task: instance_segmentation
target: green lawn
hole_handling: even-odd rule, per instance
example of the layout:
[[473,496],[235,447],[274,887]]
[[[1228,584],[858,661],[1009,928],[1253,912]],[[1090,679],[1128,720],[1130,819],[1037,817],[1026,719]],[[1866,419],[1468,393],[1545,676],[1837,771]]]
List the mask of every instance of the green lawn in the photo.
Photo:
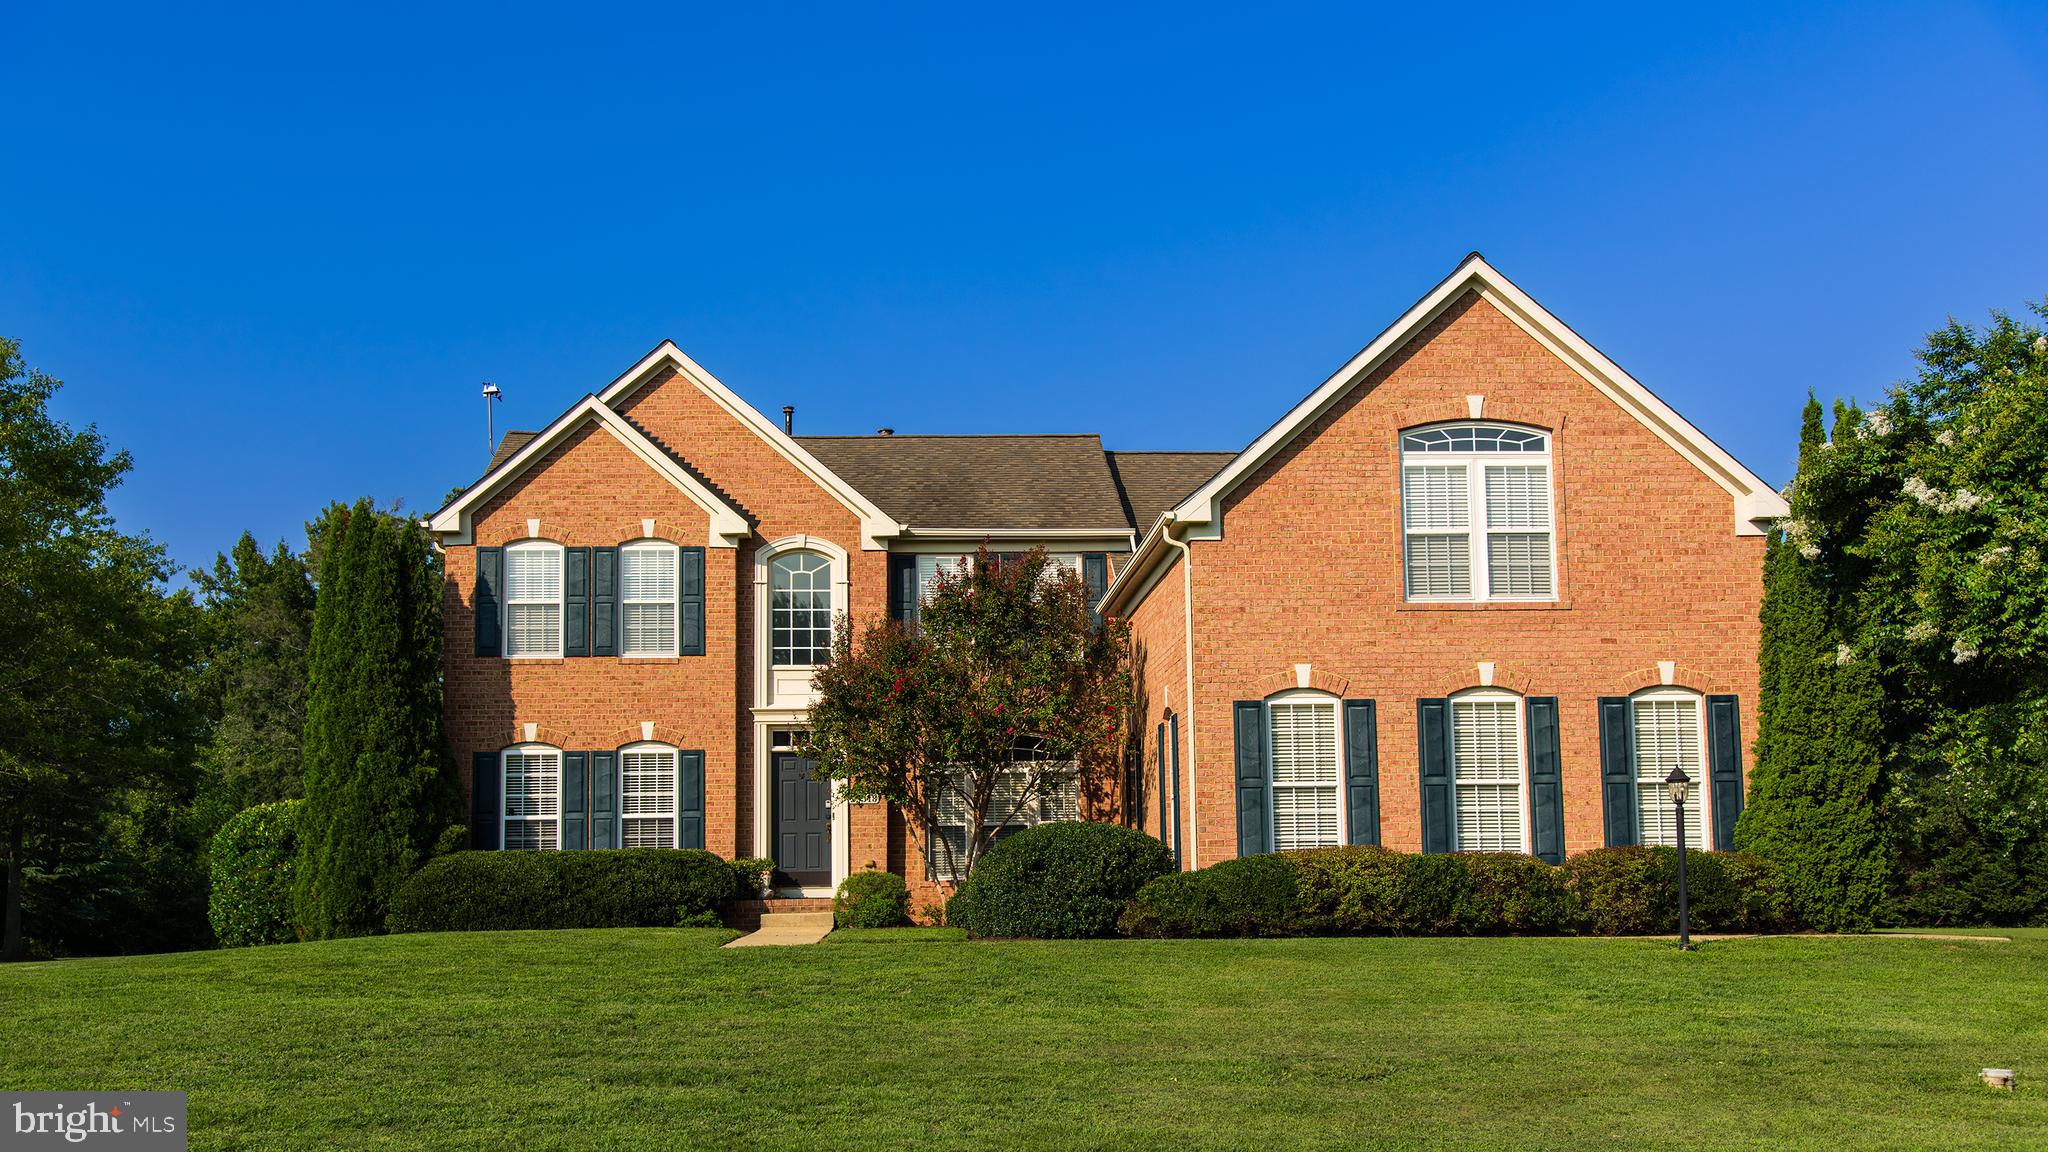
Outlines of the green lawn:
[[[158,1088],[190,1091],[193,1148],[1057,1148],[1280,1149],[1329,1147],[1702,1148],[2043,1147],[2048,1131],[2048,942],[1798,938],[1715,942],[1688,956],[1656,942],[1548,939],[974,944],[928,936],[841,937],[822,947],[720,951],[724,931],[619,930],[403,937],[210,953],[20,965],[0,970],[0,1083],[11,1089]],[[2019,1091],[1994,1094],[1975,1079],[1986,1064],[2018,1069]]]

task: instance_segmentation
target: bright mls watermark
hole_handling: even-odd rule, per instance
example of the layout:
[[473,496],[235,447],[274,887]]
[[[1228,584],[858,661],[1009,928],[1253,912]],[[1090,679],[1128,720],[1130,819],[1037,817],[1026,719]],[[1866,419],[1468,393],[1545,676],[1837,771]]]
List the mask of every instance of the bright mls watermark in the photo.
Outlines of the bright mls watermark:
[[10,1150],[60,1149],[82,1145],[148,1152],[181,1152],[186,1148],[187,1102],[184,1092],[29,1092],[0,1094],[0,1146]]

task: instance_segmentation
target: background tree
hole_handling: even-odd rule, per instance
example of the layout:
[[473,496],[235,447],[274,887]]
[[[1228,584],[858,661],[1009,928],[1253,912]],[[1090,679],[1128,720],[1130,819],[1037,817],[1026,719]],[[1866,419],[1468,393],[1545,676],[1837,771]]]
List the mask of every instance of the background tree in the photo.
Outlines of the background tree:
[[212,732],[202,754],[202,766],[209,781],[208,803],[217,811],[216,829],[235,813],[255,805],[299,798],[303,791],[302,736],[305,723],[307,667],[315,594],[307,563],[281,541],[267,554],[246,531],[230,552],[218,556],[212,568],[190,573],[207,617],[208,649],[205,690],[214,713]]
[[315,938],[364,934],[381,930],[391,897],[461,813],[453,766],[443,735],[439,676],[441,571],[438,557],[417,524],[376,510],[366,499],[344,513],[330,514],[320,545],[319,589],[310,644],[307,721],[304,732],[304,802],[298,814],[298,860],[292,896],[301,932]]
[[818,674],[819,700],[811,707],[806,752],[854,803],[886,800],[904,812],[906,828],[927,859],[933,859],[932,829],[940,823],[965,823],[966,837],[956,862],[960,876],[970,872],[1000,827],[1037,804],[1050,787],[1075,779],[1084,792],[1098,794],[1119,779],[1130,680],[1127,625],[1117,619],[1094,623],[1085,587],[1069,570],[1050,565],[1042,549],[1002,562],[984,548],[970,571],[943,577],[921,609],[914,633],[891,619],[872,624],[857,638],[844,617],[836,625],[833,662]]
[[113,938],[132,944],[182,940],[179,922],[203,913],[204,885],[194,888],[189,863],[168,854],[170,815],[188,803],[196,781],[189,766],[199,719],[188,692],[198,653],[196,613],[189,596],[166,594],[171,567],[160,545],[116,531],[104,500],[131,466],[127,453],[111,451],[93,427],[77,431],[51,418],[47,404],[59,381],[24,366],[15,341],[0,339],[0,636],[0,842],[5,871],[4,930],[0,930],[0,956],[106,949]]
[[[1787,864],[1786,882],[1802,922],[1835,931],[1869,928],[1884,898],[1890,861],[1879,811],[1882,695],[1872,661],[1859,659],[1839,638],[1826,568],[1798,522],[1768,545],[1762,620],[1759,736],[1747,803],[1735,833],[1737,847]],[[1801,473],[1815,455],[1828,451],[1820,404],[1809,398],[1801,438]]]

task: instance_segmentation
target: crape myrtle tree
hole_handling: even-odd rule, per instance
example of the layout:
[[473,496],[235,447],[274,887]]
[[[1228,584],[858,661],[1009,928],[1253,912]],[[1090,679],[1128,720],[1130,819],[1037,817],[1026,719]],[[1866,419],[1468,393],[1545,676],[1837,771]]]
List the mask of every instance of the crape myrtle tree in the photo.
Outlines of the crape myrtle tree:
[[1794,486],[1787,542],[1826,586],[1840,664],[1869,667],[1884,702],[1875,724],[1885,753],[1882,809],[1893,845],[1892,896],[1885,918],[1928,923],[2048,921],[2048,483],[2048,337],[2031,321],[1997,313],[1983,331],[1953,322],[1930,336],[1919,354],[1920,371],[1867,413],[1838,406],[1832,438],[1806,455]]
[[301,934],[315,939],[381,931],[395,889],[433,852],[462,814],[452,761],[443,736],[440,678],[442,573],[439,559],[418,524],[377,510],[365,499],[349,509],[330,509],[318,547],[319,582],[309,654],[307,716],[303,736],[304,800],[297,819],[298,855],[292,900]]
[[967,876],[1003,826],[1024,821],[1050,789],[1075,780],[1082,795],[1100,799],[1119,777],[1131,684],[1128,625],[1114,618],[1096,621],[1082,580],[1038,551],[1000,561],[984,547],[971,568],[943,575],[921,606],[914,630],[892,619],[870,624],[858,634],[844,616],[836,623],[833,661],[817,675],[819,698],[811,708],[805,752],[852,803],[887,801],[904,812],[906,829],[927,859],[937,859],[932,841],[936,825],[965,825],[964,843],[952,846],[958,876]]

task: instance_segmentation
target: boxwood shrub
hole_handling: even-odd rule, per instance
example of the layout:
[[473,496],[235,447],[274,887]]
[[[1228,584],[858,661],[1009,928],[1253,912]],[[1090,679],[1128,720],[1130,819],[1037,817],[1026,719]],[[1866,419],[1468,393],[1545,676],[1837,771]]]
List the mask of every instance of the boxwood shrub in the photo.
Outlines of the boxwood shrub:
[[870,870],[851,874],[842,881],[834,900],[834,928],[884,928],[897,927],[908,923],[909,894],[903,877],[885,871]]
[[1128,935],[1151,937],[1240,937],[1308,934],[1299,920],[1298,869],[1294,861],[1274,854],[1232,859],[1198,871],[1170,873],[1148,882],[1134,897],[1120,921],[1120,930]]
[[1160,840],[1137,830],[1106,823],[1058,822],[1023,830],[1000,841],[982,857],[947,906],[947,922],[979,937],[1081,938],[1113,935],[1126,903],[1147,883],[1172,870],[1171,853]]
[[728,862],[704,850],[623,849],[617,850],[549,852],[473,851],[456,853],[430,861],[403,884],[394,899],[388,924],[393,932],[692,926],[717,925],[719,905],[735,896],[737,880]]
[[229,819],[211,841],[209,851],[209,921],[220,944],[231,947],[291,942],[298,938],[293,923],[291,894],[296,850],[296,816],[300,802],[293,800],[249,807]]

